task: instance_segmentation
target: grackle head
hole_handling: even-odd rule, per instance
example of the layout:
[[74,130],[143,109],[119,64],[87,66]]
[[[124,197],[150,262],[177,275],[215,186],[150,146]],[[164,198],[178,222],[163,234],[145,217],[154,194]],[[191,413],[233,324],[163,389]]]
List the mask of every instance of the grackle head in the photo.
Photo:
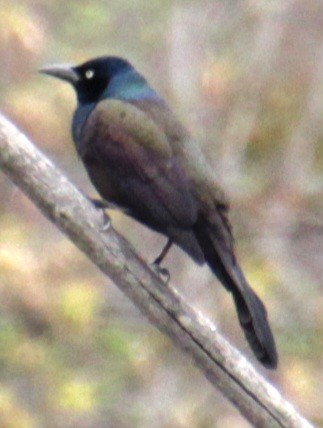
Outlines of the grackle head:
[[143,76],[137,72],[133,66],[126,60],[119,57],[111,56],[103,56],[88,61],[78,66],[66,65],[55,65],[42,68],[40,72],[60,79],[69,82],[75,89],[80,104],[84,104],[93,103],[105,98],[115,98],[129,100],[148,98],[153,99],[159,99],[159,97],[149,85]]

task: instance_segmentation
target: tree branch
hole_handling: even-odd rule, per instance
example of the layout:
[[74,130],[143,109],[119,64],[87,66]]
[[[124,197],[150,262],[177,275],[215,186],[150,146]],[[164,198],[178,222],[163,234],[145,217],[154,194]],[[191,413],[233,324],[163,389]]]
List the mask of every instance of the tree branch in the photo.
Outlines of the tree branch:
[[192,309],[175,289],[163,283],[147,266],[134,251],[130,244],[111,227],[103,232],[103,215],[67,179],[21,132],[4,117],[0,115],[0,166],[12,181],[24,191],[43,213],[103,272],[112,279],[119,288],[128,296],[149,319],[156,326],[170,337],[174,343],[192,358],[211,383],[219,389],[239,410],[244,417],[256,427],[281,427],[310,428],[312,425],[296,412],[292,405],[283,398],[278,391],[261,377],[242,355],[237,352],[217,331],[214,325],[200,313]]

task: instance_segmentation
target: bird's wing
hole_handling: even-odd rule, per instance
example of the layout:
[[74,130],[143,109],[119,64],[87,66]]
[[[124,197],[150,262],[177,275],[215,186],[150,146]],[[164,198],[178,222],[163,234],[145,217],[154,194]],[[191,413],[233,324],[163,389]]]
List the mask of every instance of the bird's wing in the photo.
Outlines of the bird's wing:
[[114,194],[106,195],[104,191],[106,187],[105,181],[110,180],[115,187],[114,191],[120,204],[124,206],[129,212],[133,216],[151,227],[163,229],[168,226],[176,226],[184,228],[191,227],[197,219],[197,205],[191,192],[189,182],[179,159],[175,156],[167,138],[161,127],[141,110],[130,104],[119,100],[102,100],[96,107],[87,120],[83,129],[79,150],[94,184],[103,197],[109,199]]

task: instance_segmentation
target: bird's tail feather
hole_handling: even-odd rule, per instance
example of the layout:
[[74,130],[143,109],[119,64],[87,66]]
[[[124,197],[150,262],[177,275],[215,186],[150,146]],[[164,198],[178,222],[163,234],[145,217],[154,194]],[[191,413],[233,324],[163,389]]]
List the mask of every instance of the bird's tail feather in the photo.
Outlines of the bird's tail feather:
[[230,240],[231,236],[230,230],[227,230],[227,238],[223,233],[223,228],[202,218],[198,220],[195,229],[195,234],[203,252],[207,263],[213,272],[218,278],[227,290],[232,293],[237,311],[240,324],[243,329],[246,338],[257,359],[265,366],[272,369],[277,368],[278,358],[275,343],[267,318],[267,312],[262,302],[248,284],[234,256]]

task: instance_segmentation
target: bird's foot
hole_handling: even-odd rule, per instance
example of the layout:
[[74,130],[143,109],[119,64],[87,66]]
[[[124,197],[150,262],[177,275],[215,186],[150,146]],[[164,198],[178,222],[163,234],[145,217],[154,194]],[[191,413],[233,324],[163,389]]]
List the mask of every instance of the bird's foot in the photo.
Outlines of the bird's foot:
[[91,199],[90,197],[90,200],[97,209],[102,211],[103,219],[103,226],[100,228],[101,232],[105,232],[109,229],[111,225],[111,221],[110,217],[106,214],[105,210],[110,207],[109,203],[104,200],[98,199]]
[[167,284],[169,283],[170,279],[170,274],[168,270],[168,269],[162,267],[155,261],[150,265],[154,272]]
[[111,220],[109,216],[104,212],[106,211],[103,211],[103,224],[101,228],[99,229],[103,232],[105,232],[110,228],[111,224]]

